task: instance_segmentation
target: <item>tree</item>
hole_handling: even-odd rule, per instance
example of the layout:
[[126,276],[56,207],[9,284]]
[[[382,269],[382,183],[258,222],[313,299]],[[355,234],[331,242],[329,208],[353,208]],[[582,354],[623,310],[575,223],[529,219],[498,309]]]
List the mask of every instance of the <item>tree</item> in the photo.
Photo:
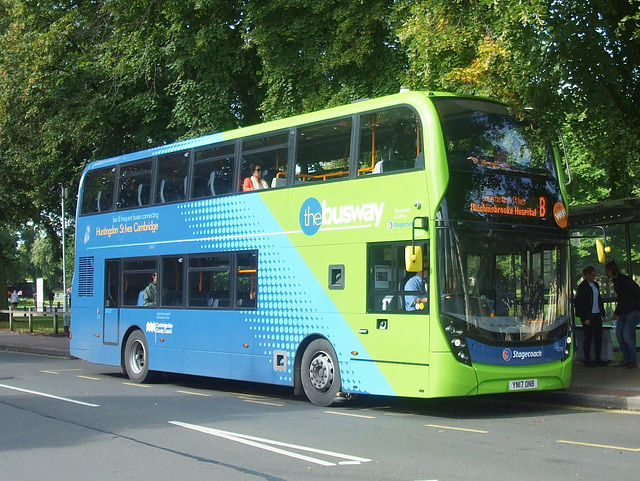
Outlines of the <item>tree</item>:
[[537,121],[542,124],[562,126],[567,130],[576,181],[569,191],[573,203],[640,194],[637,179],[640,162],[640,134],[638,119],[640,108],[640,46],[637,34],[640,2],[636,0],[581,0],[570,2],[555,0],[534,0],[527,2],[512,0],[424,0],[416,2],[398,2],[398,8],[408,11],[406,23],[398,30],[401,43],[409,53],[409,68],[406,83],[415,88],[442,89],[487,96],[509,102],[521,109],[532,107]]
[[[241,4],[227,0],[188,0],[184,2],[145,0],[104,2],[99,0],[61,2],[57,1],[0,0],[0,172],[8,182],[0,187],[0,199],[6,207],[1,220],[13,220],[9,232],[30,220],[50,235],[52,249],[60,245],[61,226],[59,212],[61,186],[77,187],[82,169],[90,161],[176,141],[182,138],[236,127],[260,119],[261,88],[257,85],[259,66],[254,49],[243,42]],[[73,213],[75,196],[71,195],[68,210]],[[60,259],[60,250],[52,254]]]
[[[0,186],[1,220],[7,235],[17,232],[29,221],[51,236],[51,247],[60,246],[61,221],[58,214],[61,186],[77,187],[82,169],[90,161],[210,133],[398,91],[401,86],[482,95],[509,102],[522,111],[532,106],[537,124],[565,127],[575,177],[570,190],[572,203],[640,194],[638,179],[640,163],[640,0],[370,0],[361,2],[294,0],[111,0],[61,1],[0,0],[0,175],[9,180]],[[68,211],[74,208],[71,194]]]
[[401,86],[400,77],[406,62],[405,54],[399,47],[392,28],[395,17],[394,0],[372,0],[365,2],[294,0],[250,0],[245,3],[246,21],[245,39],[248,45],[255,46],[262,64],[261,81],[266,90],[265,99],[261,106],[266,118],[272,119],[346,103],[358,99],[398,92]]

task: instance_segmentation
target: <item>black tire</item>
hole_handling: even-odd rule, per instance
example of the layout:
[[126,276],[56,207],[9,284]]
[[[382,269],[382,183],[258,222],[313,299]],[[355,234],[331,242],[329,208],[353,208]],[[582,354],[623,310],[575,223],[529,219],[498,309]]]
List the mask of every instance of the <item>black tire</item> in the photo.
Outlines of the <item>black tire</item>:
[[334,401],[341,388],[341,381],[338,360],[332,345],[326,339],[316,339],[310,343],[305,350],[302,358],[301,371],[301,379],[303,388],[306,396],[312,403],[318,406],[330,406]]
[[139,329],[130,334],[127,340],[125,347],[123,361],[123,369],[130,380],[137,383],[142,383],[151,379],[151,375],[149,368],[149,352],[146,337]]

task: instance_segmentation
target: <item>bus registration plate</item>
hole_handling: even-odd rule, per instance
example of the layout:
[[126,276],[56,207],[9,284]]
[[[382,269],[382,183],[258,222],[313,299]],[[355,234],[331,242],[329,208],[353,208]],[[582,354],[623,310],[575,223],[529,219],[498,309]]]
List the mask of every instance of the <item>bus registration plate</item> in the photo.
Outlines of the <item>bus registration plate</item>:
[[525,380],[513,380],[509,381],[509,390],[511,391],[520,390],[537,389],[538,385],[538,379],[527,379]]

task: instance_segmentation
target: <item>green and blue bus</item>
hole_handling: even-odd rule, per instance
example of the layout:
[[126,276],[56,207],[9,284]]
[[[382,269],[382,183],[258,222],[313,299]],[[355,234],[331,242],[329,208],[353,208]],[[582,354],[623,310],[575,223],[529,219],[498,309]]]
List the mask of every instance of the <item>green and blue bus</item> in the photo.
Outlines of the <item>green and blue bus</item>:
[[[442,93],[407,92],[176,143],[89,163],[80,180],[76,225],[76,259],[72,293],[71,355],[94,363],[119,366],[132,381],[143,382],[159,371],[290,386],[317,405],[330,405],[337,397],[361,394],[426,398],[568,388],[571,375],[572,346],[568,281],[568,238],[561,157],[555,141],[510,114],[507,106],[491,101]],[[242,185],[258,170],[263,178],[259,189],[245,192]]]

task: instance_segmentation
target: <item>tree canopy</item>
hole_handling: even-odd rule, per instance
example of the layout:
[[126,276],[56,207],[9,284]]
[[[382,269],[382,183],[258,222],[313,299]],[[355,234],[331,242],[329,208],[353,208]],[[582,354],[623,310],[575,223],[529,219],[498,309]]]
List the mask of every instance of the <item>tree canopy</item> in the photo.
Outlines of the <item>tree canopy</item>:
[[61,185],[75,190],[82,168],[90,161],[191,137],[370,97],[396,92],[402,87],[485,95],[528,110],[537,122],[563,128],[574,179],[569,191],[572,203],[640,195],[640,0],[369,0],[365,1],[257,0],[47,0],[0,0],[0,172],[8,182],[0,187],[2,226],[14,231],[30,221],[54,237],[60,233],[59,207]]

